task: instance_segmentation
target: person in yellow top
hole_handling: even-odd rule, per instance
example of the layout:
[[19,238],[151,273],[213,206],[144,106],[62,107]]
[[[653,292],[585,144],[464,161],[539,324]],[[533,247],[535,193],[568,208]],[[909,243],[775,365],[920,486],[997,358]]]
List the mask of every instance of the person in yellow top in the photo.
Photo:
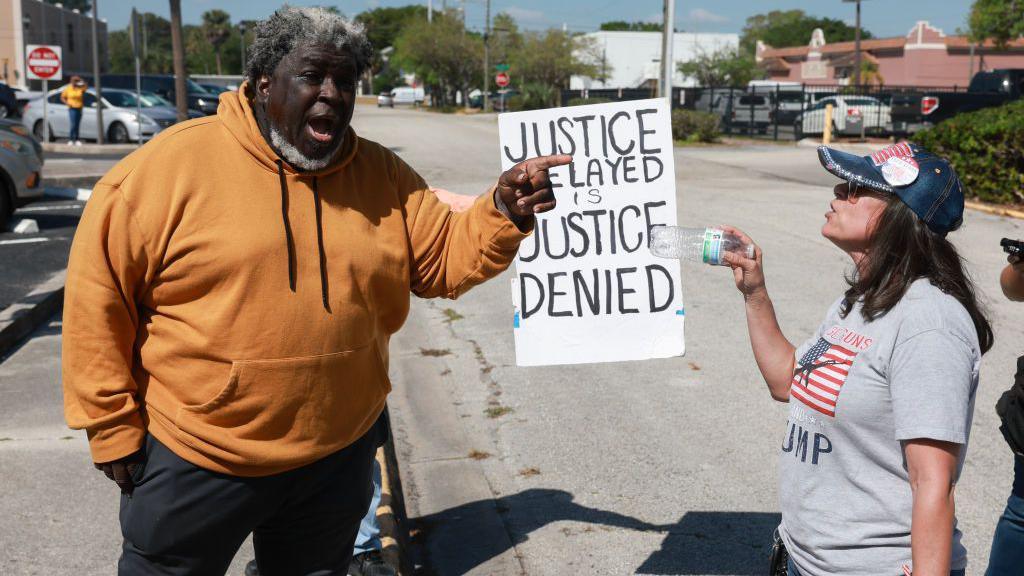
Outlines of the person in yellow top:
[[573,161],[566,155],[528,159],[507,170],[466,212],[453,213],[410,166],[387,147],[358,136],[351,126],[357,82],[370,63],[372,51],[362,26],[323,9],[283,7],[256,28],[242,88],[221,94],[217,114],[174,125],[112,168],[95,187],[73,240],[66,281],[62,367],[65,416],[70,427],[87,431],[93,463],[122,489],[119,518],[124,539],[119,574],[224,574],[240,545],[251,533],[261,574],[345,575],[358,529],[370,502],[372,456],[387,430],[380,418],[391,385],[388,378],[389,339],[407,319],[411,296],[455,298],[506,269],[535,225],[535,215],[556,206],[549,169]]
[[68,107],[70,126],[70,131],[68,145],[81,145],[82,143],[79,137],[79,130],[83,113],[84,99],[84,95],[88,87],[86,82],[79,76],[72,76],[68,84],[61,93],[60,98],[63,103]]

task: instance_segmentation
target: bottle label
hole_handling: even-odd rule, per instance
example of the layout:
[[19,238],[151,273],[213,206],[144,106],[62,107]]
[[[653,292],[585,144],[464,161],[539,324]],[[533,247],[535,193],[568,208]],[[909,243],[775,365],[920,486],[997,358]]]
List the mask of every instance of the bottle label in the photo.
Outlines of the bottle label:
[[715,265],[721,265],[721,256],[724,234],[722,230],[711,228],[706,228],[703,245],[703,255],[702,259],[704,263]]

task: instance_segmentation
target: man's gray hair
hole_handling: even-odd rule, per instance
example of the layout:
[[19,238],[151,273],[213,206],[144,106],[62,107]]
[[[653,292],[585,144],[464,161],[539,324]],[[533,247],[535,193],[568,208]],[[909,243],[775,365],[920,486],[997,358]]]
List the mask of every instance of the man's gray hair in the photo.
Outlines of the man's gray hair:
[[372,49],[362,24],[347,19],[336,13],[319,7],[293,7],[285,5],[267,19],[258,23],[255,28],[255,38],[250,50],[245,75],[252,82],[264,75],[271,76],[281,60],[300,44],[305,43],[326,44],[348,52],[354,59],[358,74],[362,74],[370,64]]

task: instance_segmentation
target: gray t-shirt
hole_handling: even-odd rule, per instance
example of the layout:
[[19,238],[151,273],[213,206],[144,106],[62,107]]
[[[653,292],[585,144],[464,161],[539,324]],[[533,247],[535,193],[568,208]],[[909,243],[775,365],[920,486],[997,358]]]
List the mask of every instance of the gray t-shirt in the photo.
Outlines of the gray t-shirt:
[[[840,299],[831,308],[816,335],[798,348],[796,372],[790,388],[790,415],[780,457],[781,534],[799,571],[808,576],[839,574],[873,576],[902,574],[902,565],[911,566],[912,494],[901,441],[925,438],[962,444],[957,471],[958,478],[967,449],[981,357],[976,331],[968,312],[959,302],[924,280],[915,281],[900,302],[886,315],[866,323],[857,304],[845,319],[839,316]],[[965,569],[967,560],[959,529],[954,529],[951,569]]]

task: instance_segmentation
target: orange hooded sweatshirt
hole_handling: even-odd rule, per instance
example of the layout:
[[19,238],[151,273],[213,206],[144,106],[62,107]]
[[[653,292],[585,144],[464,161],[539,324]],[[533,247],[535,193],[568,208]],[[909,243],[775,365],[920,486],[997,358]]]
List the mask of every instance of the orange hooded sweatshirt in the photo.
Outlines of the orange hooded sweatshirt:
[[354,442],[370,428],[382,411],[388,391],[388,342],[407,318],[411,292],[419,296],[453,298],[508,267],[525,235],[494,207],[493,192],[482,195],[469,211],[455,215],[431,193],[422,178],[391,151],[346,130],[340,161],[319,172],[298,173],[280,159],[261,136],[248,99],[240,91],[222,94],[217,115],[179,124],[120,162],[97,184],[76,232],[68,267],[63,324],[63,381],[66,419],[70,427],[87,430],[94,461],[103,464],[138,451],[147,432],[183,458],[203,468],[239,476],[270,475],[309,464]]

